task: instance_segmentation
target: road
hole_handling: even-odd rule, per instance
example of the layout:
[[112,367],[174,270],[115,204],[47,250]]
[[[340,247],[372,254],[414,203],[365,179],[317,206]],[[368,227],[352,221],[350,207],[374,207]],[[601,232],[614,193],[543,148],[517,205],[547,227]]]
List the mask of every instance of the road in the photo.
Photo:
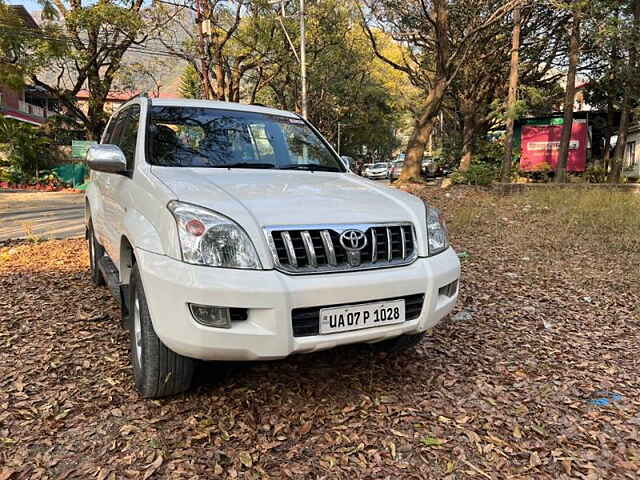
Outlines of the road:
[[84,235],[84,194],[80,193],[56,192],[0,192],[0,241],[12,239],[26,238],[32,236],[43,239],[56,238],[66,238]]

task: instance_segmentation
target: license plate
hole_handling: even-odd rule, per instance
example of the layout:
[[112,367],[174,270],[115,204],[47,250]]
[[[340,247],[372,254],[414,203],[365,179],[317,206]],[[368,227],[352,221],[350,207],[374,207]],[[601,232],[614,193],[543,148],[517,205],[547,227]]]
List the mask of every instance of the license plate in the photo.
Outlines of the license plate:
[[320,310],[320,317],[319,334],[328,334],[393,324],[405,322],[405,304],[404,300],[389,301],[348,306],[326,308]]

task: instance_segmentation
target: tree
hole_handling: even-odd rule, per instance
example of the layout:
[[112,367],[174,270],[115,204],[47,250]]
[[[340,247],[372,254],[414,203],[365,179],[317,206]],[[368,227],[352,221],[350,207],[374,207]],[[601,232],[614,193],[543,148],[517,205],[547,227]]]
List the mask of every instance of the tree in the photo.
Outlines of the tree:
[[[407,148],[404,167],[400,179],[401,183],[420,179],[422,158],[443,100],[448,89],[471,54],[475,46],[474,42],[479,34],[498,22],[517,5],[521,3],[517,0],[503,1],[481,0],[477,1],[465,0],[450,1],[444,0],[395,2],[391,0],[370,0],[366,3],[367,11],[362,10],[363,26],[369,37],[374,51],[379,58],[408,75],[414,85],[423,91],[425,102],[417,117]],[[399,42],[406,43],[407,54],[400,63],[392,60],[381,52],[373,30],[385,31]]]
[[172,29],[168,29],[159,33],[159,40],[171,54],[188,62],[199,77],[202,98],[237,102],[241,100],[243,84],[250,73],[257,71],[269,61],[268,57],[272,47],[269,41],[278,27],[273,16],[269,18],[271,11],[270,7],[259,2],[250,2],[243,0],[192,0],[183,4],[183,8]]
[[570,140],[573,124],[573,113],[576,89],[576,76],[579,59],[580,49],[580,25],[582,18],[582,11],[583,5],[579,1],[571,5],[572,9],[568,56],[569,60],[569,65],[566,78],[566,86],[565,97],[563,107],[563,125],[559,149],[558,160],[556,167],[554,181],[560,183],[565,183],[567,180],[567,166]]
[[509,85],[509,90],[507,104],[507,119],[504,156],[502,164],[501,182],[510,182],[513,153],[514,127],[515,119],[514,117],[517,98],[519,59],[521,24],[521,7],[516,7],[513,13],[513,24],[510,68]]
[[640,0],[631,0],[629,7],[629,11],[625,12],[629,28],[624,30],[627,32],[626,42],[627,59],[620,64],[621,71],[620,75],[622,82],[623,97],[621,111],[620,126],[612,166],[607,179],[608,183],[619,183],[623,167],[624,155],[626,150],[627,138],[632,102],[638,102],[637,97],[639,93],[639,83],[637,78],[638,66],[638,42],[640,42]]
[[[146,7],[143,0],[124,1],[116,0],[103,0],[99,2],[54,0],[43,0],[46,14],[38,32],[23,28],[18,32],[30,42],[29,54],[16,58],[13,64],[35,85],[42,88],[59,101],[73,121],[84,127],[89,138],[98,139],[108,119],[103,106],[122,66],[125,53],[130,49],[144,43],[150,33],[169,23],[172,17],[158,6]],[[76,102],[76,95],[83,87],[90,91],[90,100],[87,111],[83,111]],[[6,38],[6,32],[0,32],[0,37]]]
[[[376,57],[371,50],[369,41],[358,24],[358,11],[338,0],[326,0],[318,3],[310,3],[306,9],[308,108],[308,118],[332,143],[337,144],[338,123],[341,131],[341,153],[358,158],[365,157],[370,160],[389,160],[398,146],[396,131],[400,124],[399,112],[411,104],[414,96],[404,77]],[[293,46],[299,45],[299,28],[294,4],[287,6],[287,18],[281,19],[272,14],[271,18],[277,28],[272,37],[266,36],[257,48],[261,51],[268,51],[268,57],[273,60],[263,65],[247,78],[247,94],[255,93],[256,102],[301,112],[300,95],[300,66],[285,35],[285,29]],[[379,38],[386,53],[392,56],[399,54],[390,38]],[[251,35],[251,29],[243,30],[243,35],[258,36],[264,26]]]
[[196,99],[202,98],[202,92],[200,80],[198,73],[192,64],[188,64],[181,75],[179,91],[183,98]]

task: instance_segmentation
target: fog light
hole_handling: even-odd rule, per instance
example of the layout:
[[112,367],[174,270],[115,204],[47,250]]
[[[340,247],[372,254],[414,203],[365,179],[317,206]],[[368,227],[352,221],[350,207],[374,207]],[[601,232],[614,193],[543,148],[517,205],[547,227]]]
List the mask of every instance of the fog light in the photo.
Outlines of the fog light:
[[444,286],[439,289],[439,295],[443,295],[448,297],[452,297],[456,294],[458,285],[458,280],[456,280]]
[[230,309],[226,307],[212,306],[194,304],[188,303],[192,315],[197,322],[208,327],[227,328],[231,328],[231,322]]

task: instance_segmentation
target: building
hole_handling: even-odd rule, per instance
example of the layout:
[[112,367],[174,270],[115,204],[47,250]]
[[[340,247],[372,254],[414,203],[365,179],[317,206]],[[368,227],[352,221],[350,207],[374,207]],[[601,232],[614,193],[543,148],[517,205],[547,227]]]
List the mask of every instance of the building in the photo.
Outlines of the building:
[[[57,105],[43,89],[29,86],[19,89],[12,88],[7,85],[0,84],[0,114],[5,117],[38,126],[45,122],[49,116],[56,114]],[[14,11],[22,20],[27,28],[38,29],[38,25],[26,9],[22,5],[10,6]]]
[[[104,111],[109,115],[115,112],[119,107],[133,98],[145,93],[138,90],[125,90],[121,91],[113,90],[108,93],[104,107]],[[76,94],[77,103],[81,110],[86,114],[88,110],[89,101],[91,96],[89,90],[83,89]],[[177,98],[180,96],[176,92],[170,91],[165,92],[160,92],[159,94],[151,92],[146,94],[149,98]]]
[[628,130],[623,162],[623,174],[625,177],[638,179],[640,176],[640,122],[636,122],[631,124]]

